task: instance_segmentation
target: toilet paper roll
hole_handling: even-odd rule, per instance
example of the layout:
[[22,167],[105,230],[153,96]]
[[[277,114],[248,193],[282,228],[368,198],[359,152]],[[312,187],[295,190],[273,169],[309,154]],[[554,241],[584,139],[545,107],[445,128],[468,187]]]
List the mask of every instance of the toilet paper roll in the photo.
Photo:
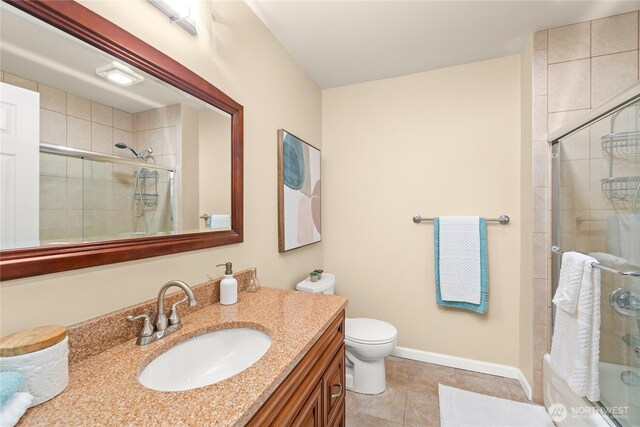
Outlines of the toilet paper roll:
[[21,373],[24,377],[24,382],[20,391],[27,392],[34,396],[31,407],[35,406],[49,400],[59,394],[66,389],[69,380],[68,367],[68,337],[66,337],[60,342],[47,348],[37,351],[20,355],[8,357],[0,357],[0,370],[5,371],[16,371]]

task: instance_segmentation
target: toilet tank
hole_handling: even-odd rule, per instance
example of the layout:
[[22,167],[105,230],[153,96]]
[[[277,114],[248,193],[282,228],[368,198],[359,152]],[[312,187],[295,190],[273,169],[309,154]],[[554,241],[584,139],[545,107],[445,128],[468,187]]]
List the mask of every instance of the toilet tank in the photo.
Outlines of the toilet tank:
[[335,287],[335,277],[332,273],[322,273],[322,278],[315,282],[312,282],[309,277],[302,281],[296,285],[296,289],[300,291],[306,292],[327,294],[330,295],[334,295]]

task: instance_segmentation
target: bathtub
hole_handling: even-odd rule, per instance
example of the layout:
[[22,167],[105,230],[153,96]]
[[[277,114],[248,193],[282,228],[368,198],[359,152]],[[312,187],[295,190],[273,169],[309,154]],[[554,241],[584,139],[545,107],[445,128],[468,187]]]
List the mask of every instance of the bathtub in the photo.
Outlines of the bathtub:
[[[595,409],[593,404],[586,399],[573,393],[566,383],[554,370],[550,364],[550,354],[545,354],[543,361],[543,383],[544,405],[552,416],[552,418],[557,425],[563,427],[609,427],[615,425],[608,421],[608,417],[604,417]],[[563,406],[566,411],[564,414],[556,411]]]

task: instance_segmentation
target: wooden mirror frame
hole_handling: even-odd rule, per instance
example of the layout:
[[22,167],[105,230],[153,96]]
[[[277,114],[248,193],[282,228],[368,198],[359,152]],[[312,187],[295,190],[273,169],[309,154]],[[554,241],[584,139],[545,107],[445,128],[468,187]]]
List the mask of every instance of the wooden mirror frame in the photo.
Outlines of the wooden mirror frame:
[[232,127],[231,134],[232,143],[231,154],[231,230],[191,233],[168,236],[149,237],[53,246],[48,246],[0,251],[0,280],[7,280],[133,260],[243,242],[243,107],[210,83],[171,58],[82,5],[71,0],[2,0],[11,5],[149,74],[230,114]]

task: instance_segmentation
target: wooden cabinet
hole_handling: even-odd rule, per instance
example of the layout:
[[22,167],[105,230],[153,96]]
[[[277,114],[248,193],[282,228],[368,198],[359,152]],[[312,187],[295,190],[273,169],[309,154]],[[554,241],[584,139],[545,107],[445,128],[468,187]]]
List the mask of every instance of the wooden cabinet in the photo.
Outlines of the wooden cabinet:
[[323,401],[324,409],[324,425],[333,425],[333,420],[337,417],[341,402],[345,399],[345,368],[344,343],[325,372],[322,383],[324,391]]
[[346,388],[345,375],[344,328],[344,313],[343,311],[302,359],[294,369],[246,425],[253,426],[303,426],[307,427],[344,426],[345,398]]
[[322,421],[323,417],[322,408],[322,384],[318,383],[311,396],[307,400],[296,416],[292,423],[293,426],[308,427],[319,427],[323,425]]

